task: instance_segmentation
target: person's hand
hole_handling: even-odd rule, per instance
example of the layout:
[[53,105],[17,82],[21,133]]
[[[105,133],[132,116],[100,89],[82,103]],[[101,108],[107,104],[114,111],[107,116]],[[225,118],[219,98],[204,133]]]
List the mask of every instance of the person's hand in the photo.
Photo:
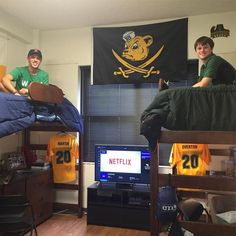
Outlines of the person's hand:
[[22,95],[18,92],[17,92],[15,93],[13,93],[15,94],[13,95],[20,96]]
[[19,90],[19,94],[23,95],[28,94],[28,90],[29,89],[23,88]]
[[14,90],[16,91],[12,92],[12,94],[17,96],[21,96],[18,90]]

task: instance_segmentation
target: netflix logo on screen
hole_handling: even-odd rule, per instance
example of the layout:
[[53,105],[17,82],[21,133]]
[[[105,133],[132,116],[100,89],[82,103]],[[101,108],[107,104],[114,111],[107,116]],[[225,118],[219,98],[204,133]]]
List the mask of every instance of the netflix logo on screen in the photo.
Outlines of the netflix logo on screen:
[[100,159],[101,172],[106,172],[127,173],[133,173],[140,174],[141,172],[141,163],[140,152],[138,151],[136,152],[132,151],[124,150],[119,151],[107,150],[107,152],[105,153],[101,153]]
[[131,165],[131,159],[127,159],[117,158],[110,158],[109,160],[109,164],[114,164],[115,165],[119,164],[126,165]]

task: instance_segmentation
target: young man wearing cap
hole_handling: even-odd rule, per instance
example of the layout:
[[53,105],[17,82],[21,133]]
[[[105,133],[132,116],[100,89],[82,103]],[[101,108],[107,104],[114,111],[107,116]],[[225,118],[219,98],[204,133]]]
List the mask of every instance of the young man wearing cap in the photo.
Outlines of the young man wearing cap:
[[[15,95],[28,95],[28,87],[31,82],[37,82],[43,84],[48,84],[49,82],[48,77],[48,73],[43,70],[39,69],[39,67],[42,61],[42,54],[40,50],[36,49],[31,49],[28,53],[27,59],[28,61],[28,66],[20,67],[18,67],[13,70],[8,74],[4,76],[0,82],[0,91],[7,92],[9,92]],[[15,86],[14,86],[12,82],[15,82]]]

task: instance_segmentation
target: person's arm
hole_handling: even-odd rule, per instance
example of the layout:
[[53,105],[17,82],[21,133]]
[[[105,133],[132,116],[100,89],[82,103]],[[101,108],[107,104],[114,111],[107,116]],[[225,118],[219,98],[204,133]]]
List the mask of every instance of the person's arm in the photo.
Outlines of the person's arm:
[[10,74],[5,75],[2,79],[2,83],[5,88],[6,89],[11,93],[15,95],[20,95],[19,93],[15,88],[12,83],[13,79],[13,76]]
[[212,78],[208,77],[205,77],[201,79],[202,80],[198,82],[191,87],[205,87],[213,85],[212,84]]

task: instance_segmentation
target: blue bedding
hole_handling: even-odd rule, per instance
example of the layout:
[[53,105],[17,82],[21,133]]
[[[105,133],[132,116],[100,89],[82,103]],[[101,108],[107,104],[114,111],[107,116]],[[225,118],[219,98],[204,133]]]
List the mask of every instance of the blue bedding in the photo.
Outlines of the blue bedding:
[[41,103],[33,101],[23,96],[16,96],[11,94],[0,92],[0,138],[11,134],[21,130],[30,126],[37,120],[44,121],[60,121],[67,127],[73,131],[83,133],[83,123],[80,115],[78,111],[74,105],[67,99],[65,97],[63,103],[55,105],[56,104]]

